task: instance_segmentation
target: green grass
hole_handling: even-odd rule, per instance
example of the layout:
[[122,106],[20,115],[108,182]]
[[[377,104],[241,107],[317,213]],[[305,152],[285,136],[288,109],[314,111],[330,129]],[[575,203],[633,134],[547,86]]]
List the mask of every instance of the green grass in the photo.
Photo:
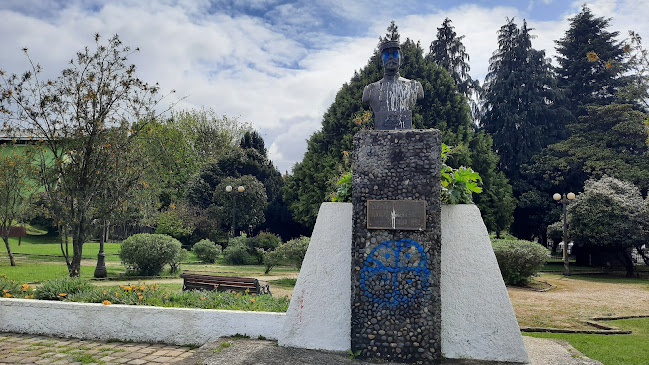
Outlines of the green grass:
[[295,286],[297,279],[295,278],[281,278],[283,279],[274,280],[269,283],[282,287],[291,288]]
[[[23,238],[21,245],[18,247],[18,238],[10,238],[10,247],[13,253],[17,255],[40,255],[53,256],[63,258],[58,237],[48,236],[28,236]],[[104,244],[104,251],[106,255],[106,261],[120,261],[119,257],[120,243],[113,243],[109,242]],[[86,242],[83,246],[83,259],[96,259],[99,251],[99,242]],[[69,247],[70,256],[72,254],[72,243],[70,238]]]
[[80,362],[83,364],[98,363],[103,363],[103,362],[96,359],[90,355],[86,354],[81,354],[83,355],[79,355],[75,356],[75,361]]
[[562,339],[567,341],[574,347],[588,357],[599,361],[606,365],[647,365],[649,357],[649,318],[641,318],[637,319],[628,319],[603,322],[619,328],[632,330],[632,335],[598,335],[576,334],[542,333],[525,333],[525,335],[541,338],[549,338]]
[[[63,260],[59,263],[44,262],[35,264],[34,262],[28,263],[18,261],[17,266],[10,266],[7,258],[0,256],[0,273],[6,275],[13,280],[20,283],[39,283],[47,280],[69,276],[68,270]],[[116,277],[125,272],[124,266],[107,266],[108,277]],[[86,265],[82,265],[81,270],[81,277],[88,279],[93,277],[95,266]]]

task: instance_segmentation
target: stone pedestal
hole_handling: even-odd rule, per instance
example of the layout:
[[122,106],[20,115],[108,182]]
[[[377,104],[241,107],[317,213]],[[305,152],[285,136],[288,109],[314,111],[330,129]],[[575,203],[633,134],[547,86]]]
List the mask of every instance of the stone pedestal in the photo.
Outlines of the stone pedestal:
[[361,356],[393,360],[430,362],[441,358],[441,342],[440,255],[441,251],[440,204],[441,133],[436,130],[402,130],[398,131],[361,131],[354,136],[353,168],[353,219],[351,279],[351,351],[361,351]]

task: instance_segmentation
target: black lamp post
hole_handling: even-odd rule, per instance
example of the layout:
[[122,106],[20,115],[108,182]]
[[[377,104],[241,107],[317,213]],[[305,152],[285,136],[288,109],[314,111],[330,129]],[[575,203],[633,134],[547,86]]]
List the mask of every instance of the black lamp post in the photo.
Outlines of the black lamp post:
[[563,252],[564,270],[563,274],[567,276],[570,275],[569,263],[568,259],[567,250],[568,243],[567,236],[567,206],[571,200],[575,199],[575,194],[571,192],[570,193],[561,195],[562,194],[556,193],[553,195],[553,199],[558,202],[562,204],[563,216]]
[[231,233],[231,237],[234,237],[236,230],[236,199],[237,193],[242,193],[246,190],[244,186],[239,186],[235,191],[232,186],[228,185],[227,187],[226,185],[225,191],[232,194],[232,218]]

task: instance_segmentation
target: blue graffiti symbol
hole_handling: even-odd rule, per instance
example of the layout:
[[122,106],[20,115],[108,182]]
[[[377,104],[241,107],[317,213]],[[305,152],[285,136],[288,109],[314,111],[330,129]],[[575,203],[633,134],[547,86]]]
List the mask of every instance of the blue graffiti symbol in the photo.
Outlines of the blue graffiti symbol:
[[361,286],[369,300],[381,306],[385,305],[393,307],[400,305],[404,306],[410,304],[415,300],[421,297],[428,287],[428,279],[430,275],[430,271],[427,267],[426,255],[423,249],[417,242],[407,239],[401,239],[397,241],[392,240],[383,242],[373,249],[368,256],[361,273]]

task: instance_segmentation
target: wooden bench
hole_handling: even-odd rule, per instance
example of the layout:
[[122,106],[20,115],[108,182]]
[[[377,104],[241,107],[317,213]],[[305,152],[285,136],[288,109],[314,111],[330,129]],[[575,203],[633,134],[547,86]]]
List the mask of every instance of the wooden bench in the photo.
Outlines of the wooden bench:
[[246,292],[257,294],[271,294],[270,290],[268,285],[260,285],[257,279],[253,278],[236,277],[209,275],[209,274],[190,272],[184,272],[179,276],[184,279],[183,286],[183,291],[192,290],[215,290],[219,292],[230,292],[234,291],[239,292]]

